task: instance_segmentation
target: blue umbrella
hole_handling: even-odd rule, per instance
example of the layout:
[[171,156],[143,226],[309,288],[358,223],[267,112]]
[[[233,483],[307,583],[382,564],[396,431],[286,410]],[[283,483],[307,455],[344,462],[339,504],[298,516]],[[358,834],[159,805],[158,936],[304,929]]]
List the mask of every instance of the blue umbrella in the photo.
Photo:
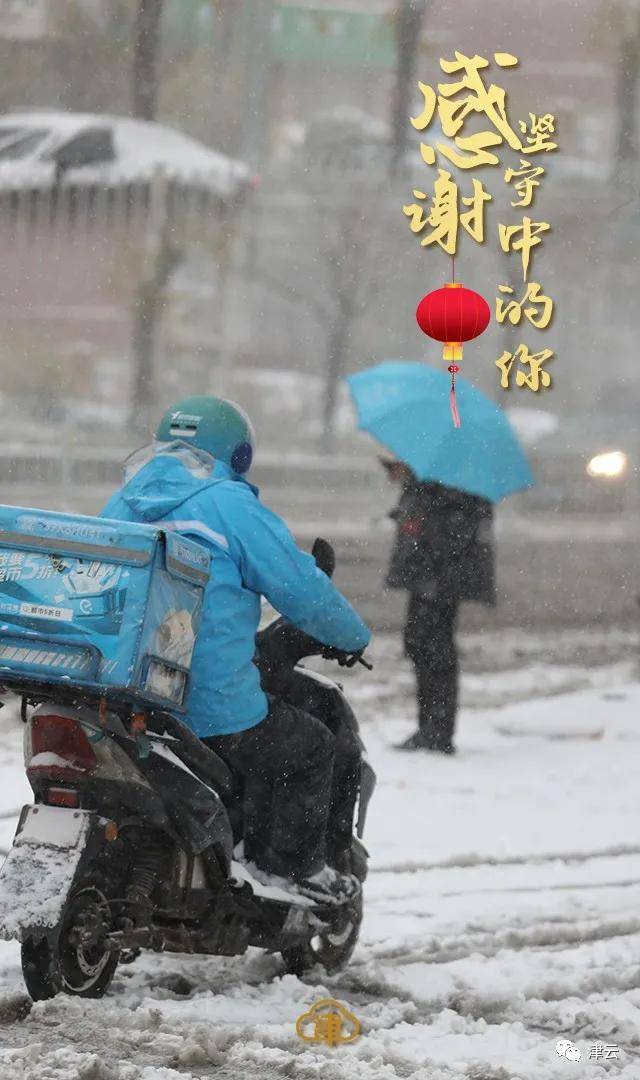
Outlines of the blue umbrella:
[[453,427],[449,405],[450,379],[446,374],[419,362],[385,361],[373,367],[346,378],[358,412],[359,427],[368,432],[409,466],[420,480],[432,480],[497,502],[509,494],[531,487],[535,482],[521,446],[503,410],[467,381],[459,377],[456,387],[462,427]]

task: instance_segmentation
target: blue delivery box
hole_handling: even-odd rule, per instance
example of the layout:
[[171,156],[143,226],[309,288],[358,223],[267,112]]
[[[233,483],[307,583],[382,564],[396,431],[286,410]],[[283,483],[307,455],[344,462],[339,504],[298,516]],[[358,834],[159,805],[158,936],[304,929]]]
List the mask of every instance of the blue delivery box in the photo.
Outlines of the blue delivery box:
[[154,526],[0,505],[0,682],[26,694],[33,685],[73,689],[140,707],[151,704],[183,711],[191,663],[210,566],[210,556],[203,546]]

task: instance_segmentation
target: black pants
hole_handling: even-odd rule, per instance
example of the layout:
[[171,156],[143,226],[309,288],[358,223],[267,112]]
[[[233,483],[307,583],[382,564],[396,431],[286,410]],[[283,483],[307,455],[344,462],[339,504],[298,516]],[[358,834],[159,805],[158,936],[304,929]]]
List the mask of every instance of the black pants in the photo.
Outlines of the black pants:
[[336,702],[332,690],[327,693],[305,673],[285,670],[281,677],[264,686],[266,692],[321,720],[333,735],[335,750],[331,798],[327,834],[327,862],[339,869],[347,869],[350,864],[350,856],[354,824],[355,808],[359,793],[362,751],[358,736],[342,711],[349,708],[343,700]]
[[225,760],[234,771],[243,777],[245,788],[245,856],[264,870],[284,877],[302,879],[319,870],[327,860],[327,835],[331,812],[335,813],[333,786],[336,739],[324,724],[306,712],[282,701],[272,700],[267,717],[257,725],[239,733],[209,738],[204,741]]
[[455,627],[458,604],[456,599],[434,599],[410,593],[404,638],[406,651],[415,668],[419,721],[420,729],[434,747],[441,747],[450,744],[454,734],[458,695],[458,659],[455,640]]

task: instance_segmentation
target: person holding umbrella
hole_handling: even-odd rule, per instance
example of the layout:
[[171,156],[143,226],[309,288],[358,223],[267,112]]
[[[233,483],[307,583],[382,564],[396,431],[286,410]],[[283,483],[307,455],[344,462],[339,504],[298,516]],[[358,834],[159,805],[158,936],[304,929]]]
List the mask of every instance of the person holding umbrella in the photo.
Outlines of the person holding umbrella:
[[494,605],[496,599],[492,529],[492,504],[535,483],[525,456],[503,410],[464,379],[458,379],[457,393],[461,427],[452,424],[449,406],[450,380],[445,373],[418,362],[387,361],[347,378],[361,429],[371,433],[395,458],[384,463],[391,479],[402,484],[402,494],[395,512],[397,534],[387,584],[410,592],[404,645],[416,671],[419,729],[402,744],[401,749],[453,753],[458,694],[458,662],[455,641],[455,625],[459,603],[468,599]]
[[494,553],[492,531],[492,506],[488,500],[435,482],[420,482],[409,467],[400,462],[382,460],[390,479],[402,482],[402,494],[396,510],[390,515],[396,519],[397,531],[387,582],[390,588],[407,589],[409,597],[404,635],[405,650],[415,669],[419,728],[397,747],[404,750],[424,749],[449,754],[456,752],[453,741],[458,700],[458,659],[455,635],[455,625],[460,601],[473,601],[495,604]]

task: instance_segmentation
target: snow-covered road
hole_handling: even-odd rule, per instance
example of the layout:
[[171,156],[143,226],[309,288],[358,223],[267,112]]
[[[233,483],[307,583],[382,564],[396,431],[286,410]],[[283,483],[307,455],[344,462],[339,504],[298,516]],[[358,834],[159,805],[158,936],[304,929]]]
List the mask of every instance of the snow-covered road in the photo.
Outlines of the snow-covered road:
[[[375,674],[348,677],[379,782],[367,833],[374,861],[366,889],[366,916],[361,943],[348,970],[334,978],[282,976],[278,959],[255,950],[240,960],[150,955],[119,971],[107,999],[83,1002],[63,997],[31,1007],[21,981],[17,946],[0,946],[0,1080],[188,1080],[253,1076],[348,1080],[557,1080],[574,1077],[640,1078],[640,700],[631,654],[637,643],[630,634],[605,641],[558,635],[521,655],[521,644],[513,634],[491,644],[463,641],[467,658],[457,758],[399,754],[389,746],[411,730],[411,680],[394,641],[381,642]],[[345,1002],[361,1020],[364,1034],[353,1046],[309,1048],[295,1034],[295,1019],[318,999],[328,995]],[[20,725],[7,709],[0,717],[0,849],[10,844],[17,808],[30,796],[21,768]],[[581,1049],[580,1062],[557,1056],[554,1045],[565,1036]]]

